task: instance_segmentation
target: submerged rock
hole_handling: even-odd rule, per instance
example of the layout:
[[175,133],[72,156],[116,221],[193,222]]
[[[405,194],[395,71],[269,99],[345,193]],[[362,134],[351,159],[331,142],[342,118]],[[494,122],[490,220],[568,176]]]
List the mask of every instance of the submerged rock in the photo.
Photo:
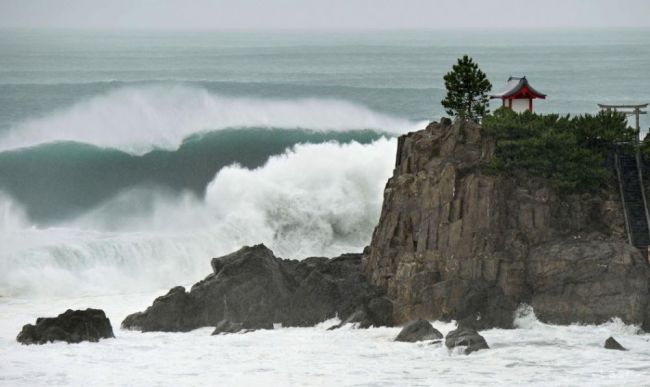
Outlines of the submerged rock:
[[364,310],[358,310],[353,313],[344,320],[337,324],[328,328],[328,330],[333,330],[338,329],[348,324],[356,324],[360,328],[364,328],[365,323],[363,323],[367,320],[367,316]]
[[627,349],[625,348],[612,337],[610,337],[605,341],[604,348],[614,350],[627,351]]
[[419,319],[411,322],[402,329],[394,341],[407,342],[413,342],[429,340],[438,340],[443,338],[443,335],[431,325],[429,321],[423,319]]
[[399,136],[394,174],[386,184],[381,215],[370,245],[363,257],[363,270],[372,283],[383,288],[395,305],[394,322],[402,324],[418,317],[434,320],[456,320],[477,329],[496,327],[511,328],[517,306],[522,303],[531,303],[540,321],[555,323],[602,323],[615,316],[632,325],[645,322],[644,329],[650,329],[650,267],[640,251],[627,243],[624,219],[617,185],[593,194],[561,195],[544,179],[486,173],[485,168],[494,158],[496,139],[477,124],[469,122],[431,123],[426,129]]
[[212,335],[226,334],[233,333],[245,333],[257,330],[264,329],[274,329],[273,324],[269,323],[256,324],[246,323],[241,323],[233,322],[229,320],[223,320],[218,323],[213,332]]
[[284,326],[310,326],[336,316],[345,320],[357,311],[365,313],[363,326],[392,325],[392,303],[383,297],[383,291],[367,282],[360,268],[361,254],[347,254],[331,259],[316,257],[308,258],[302,261],[279,259],[263,244],[250,247],[245,247],[231,254],[211,260],[213,273],[193,286],[188,293],[183,287],[172,288],[165,296],[157,298],[147,310],[130,315],[121,323],[124,328],[145,331],[187,331],[201,327],[217,326],[226,320],[233,324],[242,324],[242,328],[271,326],[275,323],[280,323]]
[[475,330],[467,327],[460,327],[448,333],[445,339],[445,344],[447,348],[452,349],[456,347],[465,347],[464,353],[467,354],[483,349],[490,349],[484,338]]
[[64,341],[70,343],[78,343],[84,341],[97,342],[101,339],[106,338],[114,338],[114,334],[109,320],[101,309],[90,309],[83,310],[68,310],[64,313],[52,318],[37,318],[35,325],[29,324],[25,325],[17,337],[17,341],[23,344],[43,344],[56,341]]

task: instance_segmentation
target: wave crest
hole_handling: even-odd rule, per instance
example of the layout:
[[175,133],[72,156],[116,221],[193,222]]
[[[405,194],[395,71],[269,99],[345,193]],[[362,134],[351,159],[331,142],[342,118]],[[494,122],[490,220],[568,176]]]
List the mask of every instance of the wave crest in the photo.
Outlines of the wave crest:
[[154,149],[177,149],[184,139],[190,135],[207,131],[241,127],[298,128],[320,131],[345,131],[363,129],[370,129],[384,132],[397,133],[416,127],[418,124],[406,120],[375,112],[365,107],[347,101],[320,99],[275,100],[271,99],[239,98],[218,95],[201,88],[175,85],[157,86],[148,86],[120,88],[78,103],[66,109],[54,112],[43,117],[26,121],[14,127],[1,139],[0,151],[59,141],[73,141],[122,150],[134,154],[141,155]]

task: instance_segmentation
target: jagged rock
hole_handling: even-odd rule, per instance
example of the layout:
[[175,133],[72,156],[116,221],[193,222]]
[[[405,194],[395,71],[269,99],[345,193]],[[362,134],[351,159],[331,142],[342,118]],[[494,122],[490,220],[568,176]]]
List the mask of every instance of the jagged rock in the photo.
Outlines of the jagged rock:
[[327,329],[332,330],[337,329],[347,324],[355,324],[359,328],[365,329],[371,327],[388,326],[392,326],[392,317],[393,305],[391,301],[385,297],[378,297],[372,299],[361,308],[350,315],[340,323]]
[[627,349],[625,348],[612,337],[610,337],[605,341],[604,348],[614,350],[627,351]]
[[264,329],[273,329],[273,325],[269,323],[256,324],[244,323],[238,323],[227,320],[223,320],[218,323],[213,332],[212,335],[226,334],[231,333],[237,333],[241,332],[245,333],[257,330]]
[[467,327],[460,327],[455,330],[450,331],[445,338],[445,344],[447,348],[452,349],[459,346],[465,347],[464,352],[466,354],[483,349],[490,349],[484,338],[475,330]]
[[152,306],[148,308],[146,312],[138,312],[127,316],[121,324],[123,328],[145,331],[157,331],[162,330],[174,332],[179,331],[186,331],[184,323],[185,308],[189,303],[189,297],[184,287],[178,286],[169,290],[167,294],[155,299]]
[[37,318],[35,325],[29,324],[25,325],[17,337],[17,341],[23,344],[44,344],[48,342],[63,341],[70,343],[78,343],[84,341],[96,342],[104,338],[114,338],[114,334],[109,320],[101,309],[89,309],[83,310],[68,310],[64,313],[52,318]]
[[495,327],[512,328],[514,311],[521,302],[531,303],[541,321],[560,323],[581,322],[588,323],[601,322],[615,316],[621,317],[626,323],[637,324],[647,321],[644,327],[650,329],[650,297],[648,293],[650,270],[639,251],[627,245],[624,220],[617,187],[594,194],[560,195],[542,179],[519,176],[502,176],[483,172],[485,166],[494,158],[495,139],[475,123],[463,121],[431,123],[426,129],[401,136],[398,140],[396,163],[393,175],[386,184],[381,215],[370,245],[364,252],[363,269],[370,282],[383,288],[394,303],[394,321],[401,324],[418,317],[434,320],[456,320],[476,329]]
[[262,245],[244,248],[236,252],[218,259],[219,266],[212,259],[212,268],[218,267],[219,271],[210,275],[193,286],[189,293],[182,287],[173,288],[167,295],[157,298],[146,311],[130,315],[121,323],[124,328],[146,331],[187,331],[206,326],[215,326],[223,319],[252,324],[263,321],[273,322],[280,321],[283,307],[290,295],[291,280],[278,259],[274,257],[272,252]]
[[276,258],[271,250],[262,245],[250,246],[211,261],[213,273],[193,286],[188,293],[183,287],[173,288],[167,295],[157,298],[147,310],[130,315],[122,323],[123,328],[147,331],[187,331],[201,327],[218,325],[224,320],[243,324],[243,328],[271,326],[275,323],[280,323],[284,326],[310,326],[338,315],[344,320],[358,310],[363,310],[366,315],[365,325],[392,325],[392,302],[381,298],[385,292],[366,281],[360,267],[361,254],[347,254],[331,259],[314,257],[299,261]]
[[[375,325],[392,325],[392,304],[388,300],[389,306],[375,299],[383,295],[379,288],[370,285],[361,271],[361,254],[345,254],[339,257],[331,259],[321,258],[311,258],[301,261],[283,261],[290,264],[294,269],[289,269],[298,285],[290,296],[287,309],[282,321],[285,326],[310,326],[333,317],[337,315],[343,319],[362,308],[366,313],[368,326]],[[390,308],[390,312],[385,312],[385,308]]]
[[407,342],[413,342],[429,340],[435,340],[442,339],[443,335],[431,325],[429,321],[420,319],[411,322],[402,329],[394,341]]

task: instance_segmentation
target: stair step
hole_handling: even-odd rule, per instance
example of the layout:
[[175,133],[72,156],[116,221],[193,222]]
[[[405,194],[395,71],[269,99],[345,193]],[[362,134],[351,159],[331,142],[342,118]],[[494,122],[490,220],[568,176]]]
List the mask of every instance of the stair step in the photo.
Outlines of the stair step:
[[643,186],[639,178],[639,172],[636,157],[630,156],[618,156],[619,174],[619,179],[622,186],[622,192],[624,205],[624,209],[627,215],[628,227],[633,245],[638,248],[644,250],[650,245],[650,231],[646,214],[646,209],[642,192]]

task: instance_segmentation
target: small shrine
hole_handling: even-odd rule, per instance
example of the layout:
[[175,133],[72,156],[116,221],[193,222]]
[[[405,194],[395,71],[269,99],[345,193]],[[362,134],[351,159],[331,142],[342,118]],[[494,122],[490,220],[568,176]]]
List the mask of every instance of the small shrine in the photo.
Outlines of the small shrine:
[[546,95],[535,90],[529,83],[525,76],[523,77],[514,77],[510,76],[506,85],[502,92],[490,95],[490,99],[497,99],[498,98],[502,100],[502,106],[507,107],[518,113],[521,113],[527,110],[533,112],[533,99],[545,99]]

